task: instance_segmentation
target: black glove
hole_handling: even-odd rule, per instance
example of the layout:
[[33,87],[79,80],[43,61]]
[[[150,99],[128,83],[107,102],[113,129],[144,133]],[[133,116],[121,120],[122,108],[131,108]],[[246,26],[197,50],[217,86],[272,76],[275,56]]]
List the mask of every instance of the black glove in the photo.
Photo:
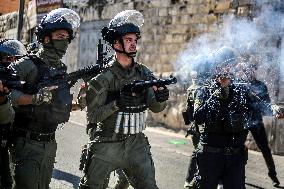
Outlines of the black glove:
[[168,100],[169,96],[169,91],[166,86],[163,86],[163,89],[158,90],[154,91],[155,93],[155,97],[158,103],[159,102],[163,102],[167,100]]

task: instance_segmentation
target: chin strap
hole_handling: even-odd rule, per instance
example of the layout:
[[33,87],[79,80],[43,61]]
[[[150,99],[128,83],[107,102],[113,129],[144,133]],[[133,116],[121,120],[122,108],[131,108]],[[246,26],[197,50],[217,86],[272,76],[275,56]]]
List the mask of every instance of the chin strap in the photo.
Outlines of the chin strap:
[[129,57],[134,58],[136,56],[136,52],[129,52],[131,53],[126,52],[124,44],[122,37],[119,37],[119,40],[122,45],[122,48],[123,50],[116,49],[114,48],[115,51],[118,52],[125,54]]

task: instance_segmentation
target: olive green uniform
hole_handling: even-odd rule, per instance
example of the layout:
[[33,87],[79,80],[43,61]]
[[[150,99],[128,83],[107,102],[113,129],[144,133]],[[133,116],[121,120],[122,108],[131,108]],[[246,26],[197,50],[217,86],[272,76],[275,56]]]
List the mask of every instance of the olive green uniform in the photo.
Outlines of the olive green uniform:
[[[99,75],[88,83],[87,98],[87,118],[89,123],[97,124],[97,134],[90,148],[91,157],[85,171],[85,174],[81,180],[80,188],[101,189],[103,188],[105,178],[109,176],[110,172],[117,169],[123,169],[131,184],[134,188],[157,189],[155,178],[155,170],[150,150],[150,146],[147,137],[141,132],[133,134],[123,134],[120,129],[119,133],[115,133],[116,122],[118,115],[119,109],[116,105],[116,99],[110,97],[112,93],[120,90],[124,84],[132,82],[135,80],[145,79],[153,74],[144,65],[134,62],[132,66],[126,70],[116,61],[113,61],[109,69]],[[148,107],[152,112],[161,112],[166,106],[165,102],[160,103],[156,101],[153,89],[151,88],[146,90],[145,95]]]
[[13,122],[14,116],[14,111],[9,102],[10,101],[6,101],[1,104],[0,105],[0,168],[1,166],[0,173],[0,188],[4,188],[7,189],[12,188],[13,183],[11,166],[10,159],[10,155],[9,148],[7,144],[8,137],[10,133],[11,123]]
[[[121,170],[116,170],[115,174],[116,173],[118,177],[117,181],[115,184],[114,189],[126,189],[129,187],[129,183],[123,171]],[[81,87],[79,91],[77,99],[78,101],[79,106],[81,110],[85,108],[87,106],[86,101],[86,97],[87,85],[85,82],[81,84]],[[89,158],[88,155],[91,155],[86,152],[87,149],[87,145],[84,145],[81,156],[80,169],[81,170],[83,169],[87,162],[85,161]],[[96,130],[93,126],[95,125],[89,124],[88,124],[86,129],[86,133],[89,135],[90,141],[93,141],[95,139],[96,135]],[[109,183],[109,178],[108,176],[105,180],[103,188],[107,188]]]
[[[51,180],[56,154],[57,144],[55,140],[55,131],[58,124],[46,124],[39,120],[27,126],[26,123],[17,122],[14,126],[14,131],[15,139],[14,137],[15,149],[15,176],[16,188],[25,189],[49,189],[49,184]],[[21,80],[24,80],[27,84],[34,85],[36,84],[38,76],[40,73],[34,62],[29,57],[24,57],[11,66],[18,72]],[[60,69],[65,66],[60,60],[56,60],[52,54],[47,54],[44,50],[40,50],[38,55],[44,63],[56,70]],[[16,99],[24,93],[13,89],[11,93],[11,98],[14,106],[17,108]],[[17,118],[17,110],[16,112],[16,120]]]

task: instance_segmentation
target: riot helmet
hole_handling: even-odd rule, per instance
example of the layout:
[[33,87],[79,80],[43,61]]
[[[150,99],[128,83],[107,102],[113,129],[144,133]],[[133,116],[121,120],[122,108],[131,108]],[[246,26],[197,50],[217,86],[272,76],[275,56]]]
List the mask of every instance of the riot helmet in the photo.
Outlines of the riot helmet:
[[196,74],[195,78],[201,82],[203,82],[209,78],[210,78],[212,65],[211,58],[211,56],[209,55],[199,55],[195,57],[194,56],[191,67],[192,73],[194,73]]
[[124,44],[122,38],[125,35],[129,33],[134,33],[136,34],[138,39],[140,38],[140,27],[143,25],[144,21],[143,15],[138,11],[136,10],[126,10],[117,14],[110,22],[108,27],[104,27],[101,32],[103,39],[106,41],[113,47],[114,44],[117,39],[121,42],[123,50],[114,49],[114,50],[119,52],[124,53],[129,56],[133,57],[133,53],[127,53],[125,50]]
[[60,8],[53,10],[43,17],[39,25],[37,26],[35,34],[36,34],[37,38],[40,43],[43,43],[45,36],[51,36],[51,33],[57,30],[61,29],[66,30],[69,34],[69,43],[75,38],[75,34],[80,24],[80,18],[78,14],[74,11],[70,9],[64,8]]
[[0,40],[0,62],[6,63],[5,62],[9,63],[13,61],[14,61],[16,56],[22,56],[28,53],[27,52],[27,51],[23,44],[19,41],[14,39],[4,39]]
[[237,57],[234,49],[230,47],[224,46],[223,47],[212,53],[213,67],[213,74],[214,76],[218,75],[222,75],[224,76],[228,75],[232,75],[232,72],[237,62]]

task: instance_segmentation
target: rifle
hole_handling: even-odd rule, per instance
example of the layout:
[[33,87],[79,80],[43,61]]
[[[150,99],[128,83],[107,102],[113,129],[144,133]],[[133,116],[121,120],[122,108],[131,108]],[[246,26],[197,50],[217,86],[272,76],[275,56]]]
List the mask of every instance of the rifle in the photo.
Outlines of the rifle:
[[122,89],[121,91],[129,93],[138,93],[144,90],[145,89],[155,86],[158,87],[167,86],[165,85],[175,84],[177,83],[177,79],[176,78],[171,76],[172,77],[162,79],[158,79],[144,80],[138,80],[133,82],[129,84],[125,84]]
[[17,75],[15,71],[4,66],[0,64],[0,79],[2,82],[3,86],[8,88],[9,89],[13,89],[22,90],[25,82],[24,81],[20,81],[20,79],[19,75]]

